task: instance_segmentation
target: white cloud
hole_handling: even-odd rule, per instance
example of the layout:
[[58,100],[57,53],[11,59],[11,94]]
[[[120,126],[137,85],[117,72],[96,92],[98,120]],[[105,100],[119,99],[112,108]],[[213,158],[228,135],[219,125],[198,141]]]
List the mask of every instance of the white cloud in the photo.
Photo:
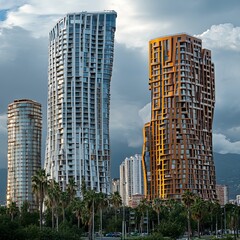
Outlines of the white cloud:
[[[214,25],[205,32],[202,32],[215,22],[226,22],[221,13],[216,20],[211,13],[202,22],[199,13],[199,8],[193,9],[190,16],[181,11],[177,13],[172,10],[168,3],[161,1],[155,1],[153,5],[142,0],[129,1],[125,0],[103,0],[99,1],[93,0],[84,1],[72,0],[68,1],[60,0],[0,0],[0,9],[7,9],[8,13],[6,21],[0,22],[0,58],[1,76],[4,80],[1,85],[2,109],[15,98],[25,97],[34,98],[45,104],[47,91],[47,39],[48,33],[58,19],[69,12],[115,10],[117,14],[116,44],[114,62],[114,73],[111,85],[111,138],[127,142],[129,147],[142,147],[142,129],[145,123],[150,120],[150,107],[149,98],[147,69],[148,65],[148,40],[166,34],[170,34],[176,32],[203,33],[197,36],[203,38],[203,46],[212,50],[216,71],[216,107],[215,116],[219,116],[215,121],[222,134],[214,134],[215,152],[237,152],[239,135],[235,134],[239,129],[231,129],[233,119],[239,119],[239,112],[234,115],[229,114],[239,111],[239,100],[238,73],[240,41],[239,36],[240,30],[239,19],[233,24],[224,24]],[[6,125],[1,125],[0,129],[6,133]],[[180,3],[174,7],[182,7]],[[35,89],[41,89],[36,93]],[[37,37],[33,40],[32,36]],[[184,9],[188,10],[184,5]],[[225,135],[231,139],[227,139]]]
[[33,37],[46,37],[51,29],[59,18],[69,12],[88,11],[92,11],[93,9],[100,10],[104,10],[104,6],[107,7],[107,0],[100,1],[96,5],[95,1],[91,0],[84,2],[80,2],[77,0],[72,0],[70,5],[68,1],[58,0],[50,0],[52,1],[44,0],[40,1],[32,0],[27,1],[21,1],[22,4],[10,5],[7,7],[12,7],[8,12],[7,19],[1,23],[0,27],[5,28],[20,27],[26,30],[32,32]]
[[235,133],[239,135],[240,135],[240,126],[236,127],[233,127],[229,129],[228,130],[229,133]]
[[118,15],[117,21],[116,42],[123,43],[128,47],[133,48],[140,48],[147,52],[148,45],[148,41],[152,38],[152,34],[156,32],[166,31],[170,26],[169,21],[161,21],[161,24],[153,18],[150,18],[144,10],[140,8],[138,2],[135,3],[130,1],[124,0],[119,1],[109,0],[96,1],[92,0],[79,2],[78,0],[72,0],[70,5],[68,1],[58,0],[43,0],[39,1],[35,0],[31,0],[27,1],[22,1],[17,5],[9,4],[8,7],[13,7],[8,13],[6,20],[0,23],[0,27],[5,28],[20,27],[33,33],[31,34],[36,37],[45,37],[56,22],[60,18],[67,13],[71,12],[92,11],[115,10]]
[[151,119],[151,102],[147,104],[143,107],[143,108],[139,110],[139,115],[142,120],[143,124],[144,124],[150,121]]
[[196,36],[203,40],[203,43],[204,47],[211,49],[224,49],[229,50],[240,51],[240,27],[234,27],[234,25],[230,23],[226,23],[224,24],[214,25],[209,29],[201,34]]
[[6,134],[7,132],[7,114],[2,114],[4,115],[0,115],[0,133],[2,134]]
[[129,48],[140,48],[144,54],[148,51],[148,44],[149,40],[153,38],[153,34],[160,32],[166,32],[171,26],[170,21],[162,19],[161,23],[158,22],[154,16],[149,15],[149,12],[146,12],[144,8],[141,7],[141,3],[134,1],[123,0],[119,1],[115,1],[112,5],[112,8],[117,11],[118,15],[117,22],[116,41],[124,44]]
[[0,9],[6,9],[15,8],[24,4],[29,1],[25,0],[17,0],[19,1],[13,0],[1,0],[0,3]]
[[120,135],[122,139],[118,139],[123,142],[127,142],[129,147],[137,147],[142,146],[142,129],[143,125],[141,119],[138,114],[139,112],[139,108],[135,105],[132,103],[125,104],[127,102],[123,101],[114,105],[117,107],[112,107],[111,110],[110,126],[111,136],[114,138],[119,138]]
[[220,133],[214,133],[213,136],[213,138],[214,152],[217,152],[222,154],[231,153],[240,154],[240,141],[237,141],[233,142],[224,135]]

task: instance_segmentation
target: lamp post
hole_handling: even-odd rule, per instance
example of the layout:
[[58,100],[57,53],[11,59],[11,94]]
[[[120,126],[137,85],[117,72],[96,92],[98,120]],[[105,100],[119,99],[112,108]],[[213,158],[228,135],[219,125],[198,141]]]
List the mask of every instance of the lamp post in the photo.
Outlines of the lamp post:
[[125,212],[125,203],[126,189],[125,190],[126,186],[125,188],[127,182],[125,182],[123,183],[124,191],[125,195],[124,193],[123,206],[123,213],[122,228],[122,239],[125,240],[126,231],[126,227]]
[[94,216],[95,218],[94,213],[94,200],[93,198],[92,212],[92,239],[94,240],[95,239],[95,235],[94,232],[95,234],[94,227],[95,229]]
[[226,209],[224,204],[224,233],[225,235],[227,230],[226,229]]
[[125,213],[125,204],[123,204],[123,214],[122,229],[122,239],[125,240],[126,228]]
[[149,232],[149,213],[147,208],[147,236]]

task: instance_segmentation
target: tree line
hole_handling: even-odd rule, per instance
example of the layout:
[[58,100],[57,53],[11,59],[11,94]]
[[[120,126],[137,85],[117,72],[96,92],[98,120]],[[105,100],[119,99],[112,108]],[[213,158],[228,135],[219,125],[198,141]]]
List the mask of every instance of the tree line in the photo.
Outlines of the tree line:
[[[49,180],[44,170],[39,170],[32,178],[32,187],[38,206],[34,211],[30,211],[30,207],[28,202],[24,202],[22,207],[18,210],[16,202],[12,202],[6,207],[0,207],[0,233],[1,239],[80,239],[82,235],[92,240],[96,234],[100,237],[109,232],[116,233],[122,232],[124,221],[126,224],[126,231],[129,237],[136,235],[149,235],[145,238],[152,239],[161,239],[165,237],[176,239],[185,234],[189,239],[195,235],[200,238],[202,235],[211,234],[215,236],[226,234],[230,229],[235,239],[238,237],[239,221],[239,214],[240,210],[239,206],[232,204],[228,204],[221,206],[217,201],[205,200],[189,191],[185,191],[181,201],[170,199],[166,200],[157,198],[151,201],[143,198],[135,209],[123,205],[121,197],[117,191],[109,195],[89,189],[88,190],[83,180],[81,188],[81,197],[76,196],[77,190],[77,186],[74,179],[70,178],[65,190],[66,191],[62,191],[58,183],[53,180]],[[125,235],[121,237],[125,240]]]

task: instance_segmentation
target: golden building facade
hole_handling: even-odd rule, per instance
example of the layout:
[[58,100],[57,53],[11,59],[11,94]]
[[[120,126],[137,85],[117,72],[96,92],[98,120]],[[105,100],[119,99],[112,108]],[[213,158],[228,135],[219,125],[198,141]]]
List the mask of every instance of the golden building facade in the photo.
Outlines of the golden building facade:
[[204,199],[216,199],[215,182],[215,170],[213,158],[212,139],[212,125],[214,112],[215,98],[215,88],[214,65],[211,59],[211,51],[202,48],[202,43],[200,39],[184,34],[169,36],[154,39],[149,42],[149,88],[151,92],[151,119],[149,123],[146,123],[143,132],[144,137],[143,152],[143,162],[145,194],[149,199],[153,199],[157,197],[164,199],[168,198],[181,199],[181,195],[185,190],[189,190],[197,194]]

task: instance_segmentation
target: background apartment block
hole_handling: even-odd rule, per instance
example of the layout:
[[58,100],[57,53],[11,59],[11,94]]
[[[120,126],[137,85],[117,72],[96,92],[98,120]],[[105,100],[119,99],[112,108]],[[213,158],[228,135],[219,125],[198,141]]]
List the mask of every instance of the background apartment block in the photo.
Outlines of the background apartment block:
[[127,206],[129,205],[129,202],[133,195],[138,194],[143,194],[143,186],[142,165],[142,156],[138,154],[135,154],[135,155],[125,159],[121,164],[120,167],[120,194],[122,198],[123,204]]
[[177,34],[177,35],[162,37],[154,39],[149,42],[149,88],[151,92],[151,121],[145,125],[143,153],[144,171],[145,194],[151,199],[158,197],[163,199],[168,198],[180,199],[183,192],[189,190],[205,199],[216,199],[215,180],[215,170],[213,158],[212,139],[212,128],[215,100],[214,65],[211,58],[211,51],[202,48],[202,43],[200,39],[184,34]]
[[121,193],[120,192],[120,179],[118,178],[113,178],[112,181],[112,187],[111,191],[112,193],[117,192]]
[[217,184],[216,187],[216,192],[218,201],[219,199],[219,203],[222,207],[223,206],[229,202],[229,189],[227,185],[221,185]]
[[85,181],[87,188],[91,188],[98,192],[110,193],[111,186],[110,169],[109,113],[110,99],[110,86],[112,71],[114,46],[115,22],[117,15],[115,11],[105,11],[101,12],[84,12],[68,14],[57,22],[49,34],[49,64],[48,87],[48,106],[47,137],[45,163],[45,168],[50,177],[58,182],[64,191],[70,177],[74,179],[80,189],[82,181]]
[[30,209],[33,209],[37,207],[32,190],[32,177],[35,173],[35,172],[41,168],[41,152],[42,120],[41,105],[34,101],[26,99],[19,100],[16,100],[8,106],[8,169],[7,192],[7,206],[12,202],[16,202],[17,206],[21,207],[24,201],[28,201]]

